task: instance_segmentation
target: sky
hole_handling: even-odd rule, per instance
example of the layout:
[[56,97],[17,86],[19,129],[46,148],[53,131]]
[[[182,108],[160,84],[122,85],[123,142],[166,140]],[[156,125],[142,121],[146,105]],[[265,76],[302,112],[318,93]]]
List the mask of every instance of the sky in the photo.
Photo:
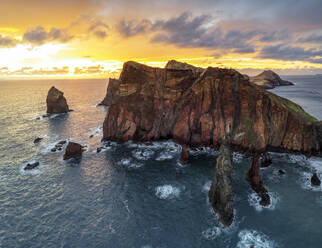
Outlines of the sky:
[[271,69],[282,75],[311,74],[322,73],[322,0],[262,0],[201,0],[197,1],[187,0],[116,0],[0,0],[0,78],[99,78],[118,77],[124,62],[132,60],[154,66],[163,67],[168,60],[174,59],[203,67],[211,66],[236,69],[243,73],[254,75],[266,69]]

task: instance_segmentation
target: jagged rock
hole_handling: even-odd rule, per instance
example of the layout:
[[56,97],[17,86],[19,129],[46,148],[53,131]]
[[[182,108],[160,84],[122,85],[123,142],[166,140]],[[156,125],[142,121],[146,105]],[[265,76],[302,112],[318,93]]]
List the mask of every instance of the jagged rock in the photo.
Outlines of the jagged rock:
[[97,105],[101,105],[108,106],[117,102],[120,96],[119,87],[120,89],[120,80],[116,79],[114,79],[110,78],[108,84],[106,95],[102,102]]
[[56,148],[52,148],[51,151],[52,152],[56,152],[58,150]]
[[98,147],[97,149],[97,153],[100,153],[102,149],[102,147]]
[[234,215],[233,210],[233,193],[232,178],[231,176],[233,167],[232,166],[232,156],[230,148],[228,144],[222,144],[220,148],[220,154],[218,158],[217,158],[215,170],[212,184],[209,193],[209,200],[215,212],[217,212],[220,220],[225,226],[230,226],[233,221]]
[[69,142],[66,148],[65,153],[63,157],[64,161],[65,160],[76,157],[80,157],[82,154],[83,150],[83,146],[77,143],[73,142]]
[[266,70],[258,75],[250,78],[250,82],[254,83],[266,89],[271,89],[275,87],[276,86],[285,86],[294,85],[294,84],[288,81],[284,80],[281,79],[278,74],[270,70]]
[[142,142],[152,140],[172,139],[179,144],[190,146],[205,146],[219,148],[225,133],[224,128],[228,122],[232,124],[232,134],[231,146],[234,151],[251,153],[269,151],[283,152],[287,151],[298,152],[308,155],[322,155],[322,123],[304,111],[299,105],[265,90],[258,86],[249,82],[246,78],[235,70],[214,68],[209,67],[202,72],[183,69],[164,69],[151,67],[134,62],[125,62],[120,78],[120,96],[117,102],[110,106],[103,125],[103,141],[111,140],[121,142],[132,140]]
[[56,144],[62,145],[66,144],[67,141],[65,140],[63,140],[59,142]]
[[180,164],[184,165],[185,164],[187,163],[189,159],[189,155],[187,146],[185,145],[183,145],[182,148],[181,155],[179,160]]
[[321,184],[321,182],[318,176],[317,177],[317,173],[314,173],[311,178],[311,182],[312,186],[320,186]]
[[260,174],[259,161],[259,154],[257,153],[255,153],[253,158],[252,165],[248,173],[246,178],[250,183],[252,188],[261,198],[260,204],[264,206],[266,206],[270,204],[270,198],[266,189],[264,188]]
[[34,141],[33,143],[35,144],[41,142],[41,140],[44,138],[37,137]]
[[38,162],[34,162],[36,163],[28,163],[24,168],[24,170],[31,170],[39,166],[40,163]]
[[171,60],[166,64],[165,69],[172,70],[191,70],[198,73],[202,73],[205,69],[197,67],[194,66],[183,62],[180,62],[175,60]]
[[265,151],[262,155],[261,160],[261,167],[267,167],[272,164],[272,161],[268,153],[266,152]]
[[53,86],[49,91],[47,97],[46,101],[47,105],[47,113],[49,114],[53,114],[66,113],[70,111],[65,98],[63,95],[64,93],[60,91]]

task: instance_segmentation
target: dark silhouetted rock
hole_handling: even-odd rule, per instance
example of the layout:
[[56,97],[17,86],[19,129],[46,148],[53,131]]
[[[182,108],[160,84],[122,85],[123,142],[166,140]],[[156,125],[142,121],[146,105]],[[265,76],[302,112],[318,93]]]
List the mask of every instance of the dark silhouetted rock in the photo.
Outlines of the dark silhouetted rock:
[[234,215],[233,210],[234,212],[233,205],[233,198],[234,194],[233,193],[232,178],[231,176],[233,167],[232,166],[232,156],[229,144],[222,144],[220,148],[220,154],[218,158],[217,158],[215,170],[212,184],[209,193],[209,200],[214,210],[218,215],[221,222],[226,226],[230,226],[233,221]]
[[24,168],[24,170],[31,170],[39,166],[39,162],[34,162],[36,163],[28,163]]
[[261,198],[260,204],[264,206],[266,206],[270,204],[270,198],[266,189],[264,188],[260,174],[259,161],[259,154],[257,153],[255,153],[252,161],[252,165],[249,171],[248,172],[246,179],[249,181],[252,188]]
[[65,140],[63,140],[59,142],[56,144],[62,145],[66,144],[67,141]]
[[189,158],[189,154],[188,149],[186,145],[183,145],[182,147],[180,159],[179,160],[180,164],[184,165],[185,164],[188,162]]
[[190,146],[201,146],[219,148],[225,134],[224,127],[230,122],[232,131],[231,150],[251,154],[267,151],[284,152],[289,151],[303,153],[307,155],[322,155],[322,123],[307,113],[298,105],[284,98],[278,96],[250,82],[242,75],[233,69],[208,68],[202,71],[188,69],[164,69],[151,67],[134,62],[125,62],[120,77],[119,98],[116,103],[110,105],[103,126],[103,141],[112,140],[110,141],[124,142],[130,140],[141,142],[166,139],[171,139],[180,144]]
[[90,135],[89,138],[93,138],[94,136],[95,135]]
[[117,102],[120,96],[120,90],[119,92],[120,86],[120,80],[116,79],[114,79],[110,78],[108,84],[106,95],[102,102],[98,104],[101,105],[108,106]]
[[266,70],[258,75],[250,78],[250,82],[251,82],[262,87],[266,89],[271,89],[275,87],[276,86],[287,86],[294,85],[294,84],[288,81],[282,80],[279,76],[279,75],[274,72],[270,70]]
[[98,147],[97,149],[97,153],[100,153],[102,149],[102,147]]
[[70,111],[65,98],[63,95],[64,95],[64,93],[60,91],[53,86],[49,91],[47,97],[46,101],[47,105],[47,113],[49,114],[53,114],[66,113]]
[[65,153],[63,157],[64,161],[65,160],[72,158],[79,157],[82,155],[83,150],[83,146],[77,143],[73,142],[69,142],[66,148]]
[[37,137],[34,141],[35,145],[36,144],[42,141],[43,138]]
[[311,178],[311,182],[312,186],[320,186],[321,184],[321,182],[318,176],[317,177],[317,173],[314,173]]
[[262,155],[261,160],[261,167],[267,167],[272,164],[272,161],[270,155],[266,152],[265,151]]
[[278,170],[280,171],[278,171],[280,175],[284,175],[285,173],[285,171],[281,169]]
[[56,152],[58,150],[56,148],[52,148],[51,151],[52,152]]

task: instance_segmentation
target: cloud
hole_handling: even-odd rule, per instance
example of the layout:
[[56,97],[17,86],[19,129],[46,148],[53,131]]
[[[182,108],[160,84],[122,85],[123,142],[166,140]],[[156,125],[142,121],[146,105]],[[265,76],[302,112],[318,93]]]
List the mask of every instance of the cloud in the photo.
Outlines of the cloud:
[[152,26],[151,22],[150,21],[145,19],[140,21],[130,20],[132,21],[127,21],[123,19],[116,26],[119,33],[124,37],[130,37],[146,33],[148,31],[149,31]]
[[306,49],[302,47],[296,46],[290,46],[282,44],[277,44],[279,45],[267,46],[263,48],[262,48],[258,56],[258,57],[268,59],[286,60],[289,61],[307,61],[315,63],[321,63],[321,59],[316,57],[322,57],[322,50],[313,48],[310,48]]
[[314,43],[321,44],[322,42],[322,34],[311,34],[311,35],[304,37],[299,38],[297,41],[297,42],[302,43]]
[[39,25],[38,26],[32,27],[27,29],[27,30],[23,35],[23,41],[27,43],[30,43],[36,45],[40,45],[45,43],[54,41],[55,42],[65,43],[69,41],[74,37],[69,34],[68,34],[67,30],[61,29],[60,29],[53,27],[47,32],[43,26]]
[[89,32],[94,34],[97,38],[103,39],[107,37],[108,35],[109,26],[104,22],[101,20],[91,20],[91,21],[90,25],[88,29]]
[[70,73],[69,71],[69,67],[67,66],[62,67],[42,68],[37,68],[31,67],[27,66],[29,67],[23,67],[17,70],[11,71],[6,67],[0,68],[0,73],[1,75],[14,76],[30,76],[49,75],[66,75]]
[[9,37],[3,36],[0,34],[0,48],[3,47],[9,48],[10,47],[15,47],[18,42],[17,40]]
[[74,74],[78,75],[85,74],[100,74],[105,72],[103,67],[100,65],[96,65],[98,66],[81,67],[76,67],[74,70]]

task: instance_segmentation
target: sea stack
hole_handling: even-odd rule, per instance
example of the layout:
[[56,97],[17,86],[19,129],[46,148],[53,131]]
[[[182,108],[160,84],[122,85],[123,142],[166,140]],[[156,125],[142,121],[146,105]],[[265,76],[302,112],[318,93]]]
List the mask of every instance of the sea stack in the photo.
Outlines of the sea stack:
[[282,79],[280,77],[278,74],[270,70],[265,70],[265,71],[256,76],[250,78],[250,82],[251,82],[262,87],[263,88],[268,89],[272,89],[277,86],[287,86],[294,85],[293,83]]
[[120,84],[120,80],[116,79],[114,79],[110,78],[108,84],[106,95],[102,102],[97,105],[99,105],[108,106],[117,102],[119,97],[120,97],[119,92]]
[[233,201],[234,193],[233,195],[232,176],[232,172],[233,168],[232,163],[232,156],[231,149],[229,144],[229,140],[226,138],[221,146],[219,150],[220,154],[216,161],[216,168],[215,166],[213,181],[209,193],[209,200],[213,209],[218,215],[220,220],[225,226],[229,226],[232,224],[234,217]]
[[53,86],[54,87],[51,87],[48,93],[46,101],[47,105],[47,114],[53,114],[66,113],[70,111],[65,97],[64,98],[64,93],[60,91]]

